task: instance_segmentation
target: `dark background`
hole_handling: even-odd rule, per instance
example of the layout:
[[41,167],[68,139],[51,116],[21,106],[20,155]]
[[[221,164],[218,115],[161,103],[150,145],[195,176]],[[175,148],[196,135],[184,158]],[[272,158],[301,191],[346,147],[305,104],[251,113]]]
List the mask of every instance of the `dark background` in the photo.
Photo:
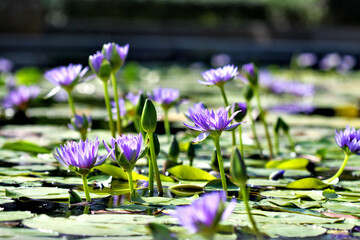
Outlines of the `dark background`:
[[314,52],[320,57],[330,52],[337,52],[341,54],[351,54],[360,58],[360,24],[359,17],[360,1],[354,0],[220,0],[120,0],[0,0],[0,57],[6,57],[15,62],[16,68],[27,66],[38,66],[44,68],[60,65],[66,65],[72,62],[87,64],[88,56],[101,48],[103,43],[113,41],[123,45],[130,42],[129,59],[145,63],[151,62],[187,64],[198,61],[208,63],[214,54],[225,53],[231,56],[233,63],[243,63],[251,60],[264,63],[288,64],[293,53]]

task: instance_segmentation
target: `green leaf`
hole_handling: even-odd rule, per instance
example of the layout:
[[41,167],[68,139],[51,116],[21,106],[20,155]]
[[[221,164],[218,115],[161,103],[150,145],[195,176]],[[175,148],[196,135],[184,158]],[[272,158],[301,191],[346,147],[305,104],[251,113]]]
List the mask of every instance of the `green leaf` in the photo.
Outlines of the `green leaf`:
[[176,166],[168,170],[168,172],[176,177],[176,178],[184,180],[200,180],[198,181],[205,180],[211,180],[216,179],[214,176],[205,171],[204,170],[189,166],[181,165],[180,166]]
[[286,224],[268,224],[262,227],[263,231],[273,238],[278,237],[300,238],[311,237],[316,237],[324,234],[328,231],[326,229],[315,225],[313,226],[305,226]]
[[272,190],[270,191],[265,191],[261,192],[261,194],[262,196],[278,198],[293,199],[301,198],[304,199],[309,198],[315,200],[322,200],[326,198],[322,195],[322,191],[315,191],[295,190]]
[[265,167],[267,168],[282,169],[305,169],[309,162],[309,160],[304,158],[296,158],[292,159],[276,160],[272,160],[267,163],[266,163]]
[[329,199],[337,198],[338,196],[338,194],[336,194],[335,190],[331,189],[325,189],[323,192],[323,196],[324,196]]
[[[77,220],[81,217],[74,217],[68,218],[56,217],[56,218],[45,215],[41,215],[31,219],[27,219],[22,222],[26,227],[37,229],[48,232],[57,232],[63,234],[75,235],[94,236],[125,236],[127,237],[140,234],[135,230],[140,226],[133,224],[120,224],[120,222],[114,223],[115,222],[110,223],[92,222],[80,220]],[[95,218],[100,218],[105,216],[94,215],[92,216]],[[121,222],[126,223],[128,222],[125,217]],[[116,214],[111,214],[109,218],[114,217],[112,216]],[[124,217],[128,216],[124,214]]]
[[163,240],[176,240],[175,234],[172,233],[168,228],[161,224],[155,223],[149,223],[147,227],[149,228],[154,239]]
[[[122,168],[108,164],[103,164],[94,168],[100,171],[117,179],[128,181],[128,177],[127,174]],[[148,178],[135,172],[132,172],[133,179],[134,181],[139,180],[148,180]]]
[[33,217],[35,215],[28,211],[0,211],[0,222],[9,221],[14,221],[21,220]]
[[321,180],[314,178],[302,178],[304,179],[297,180],[288,184],[286,187],[286,188],[295,189],[323,189],[329,186],[330,185],[326,184]]
[[199,194],[203,193],[204,189],[203,187],[195,185],[185,184],[180,184],[178,185],[177,185],[169,187],[170,191],[178,196],[187,197],[187,196],[191,196],[195,194]]
[[11,142],[7,142],[1,147],[4,149],[19,151],[29,152],[34,153],[48,153],[52,152],[48,149],[44,147],[42,147],[34,143],[26,141],[21,140],[19,141]]
[[32,67],[26,67],[28,68],[23,68],[18,70],[15,74],[15,78],[18,85],[29,85],[36,84],[40,82],[42,78],[42,74],[40,70],[38,68]]

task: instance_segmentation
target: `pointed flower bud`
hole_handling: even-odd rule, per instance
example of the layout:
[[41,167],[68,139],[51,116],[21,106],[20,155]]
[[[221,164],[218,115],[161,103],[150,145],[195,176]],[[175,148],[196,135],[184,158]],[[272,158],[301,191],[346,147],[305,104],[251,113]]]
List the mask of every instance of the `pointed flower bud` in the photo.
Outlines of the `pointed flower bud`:
[[195,147],[190,141],[187,151],[187,156],[190,161],[192,161],[196,156],[196,152]]
[[84,113],[81,117],[81,115],[75,114],[75,117],[71,120],[71,124],[68,124],[69,129],[71,129],[79,132],[83,135],[86,136],[86,133],[91,130],[92,122],[92,120],[90,116],[86,116]]
[[247,107],[246,103],[238,102],[239,103],[234,103],[232,106],[232,112],[235,112],[240,111],[234,118],[235,121],[240,122],[244,119],[247,113]]
[[108,81],[108,80],[110,77],[111,68],[109,62],[100,51],[97,51],[97,53],[89,56],[89,65],[93,72],[100,80],[104,81]]
[[169,159],[175,162],[177,162],[180,152],[180,148],[175,136],[173,136],[170,146],[169,151]]
[[141,122],[143,130],[148,133],[152,133],[155,132],[157,124],[157,113],[154,105],[151,100],[147,99],[144,106],[141,118]]
[[238,148],[234,147],[232,151],[231,157],[230,161],[231,161],[230,173],[233,180],[241,187],[241,186],[245,186],[247,181],[248,176],[247,178],[246,166],[244,161],[242,157]]
[[253,63],[247,63],[249,64],[244,64],[242,67],[242,75],[248,80],[249,84],[256,87],[257,85],[258,87],[258,71],[256,67]]
[[247,101],[250,101],[253,97],[254,93],[252,88],[250,86],[246,86],[244,89],[244,96]]

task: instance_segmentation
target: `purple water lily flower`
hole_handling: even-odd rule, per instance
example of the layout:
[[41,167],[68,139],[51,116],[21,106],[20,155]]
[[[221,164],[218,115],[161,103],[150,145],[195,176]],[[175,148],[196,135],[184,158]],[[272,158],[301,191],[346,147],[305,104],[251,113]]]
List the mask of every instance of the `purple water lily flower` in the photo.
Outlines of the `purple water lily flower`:
[[348,124],[343,132],[341,129],[339,132],[335,130],[335,138],[337,145],[343,149],[347,154],[355,154],[360,155],[360,130],[357,130],[353,127],[352,129]]
[[139,90],[137,94],[135,94],[131,92],[130,92],[126,95],[126,99],[128,100],[135,106],[137,105],[139,100],[140,96],[143,92],[142,90]]
[[296,61],[297,65],[304,68],[309,67],[310,67],[316,64],[317,60],[317,56],[315,54],[311,53],[301,53],[296,57]]
[[191,106],[188,110],[188,113],[184,114],[188,117],[190,116],[190,113],[194,113],[201,112],[206,109],[206,107],[204,103],[200,102],[196,103],[194,103],[192,108]]
[[231,106],[229,106],[225,108],[221,107],[215,112],[212,108],[211,110],[205,109],[199,112],[194,112],[189,109],[189,114],[188,118],[194,123],[194,127],[185,123],[182,123],[191,129],[202,132],[193,140],[193,143],[198,143],[206,139],[210,134],[220,135],[224,131],[228,131],[234,129],[243,122],[231,124],[232,121],[236,115],[240,111],[234,112],[229,118],[228,114]]
[[161,87],[153,89],[152,94],[150,93],[149,92],[148,97],[152,100],[165,107],[169,107],[175,104],[176,104],[179,99],[180,95],[180,91],[178,89],[166,88],[159,88]]
[[260,71],[259,75],[260,85],[267,88],[271,91],[276,94],[288,94],[301,97],[312,96],[316,93],[316,89],[314,85],[297,81],[288,81],[276,79],[274,76],[272,76],[270,72],[266,71]]
[[29,101],[36,98],[40,92],[40,88],[39,88],[35,86],[28,86],[30,87],[25,86],[21,86],[11,91],[10,91],[7,96],[6,95],[3,102],[3,106],[6,108],[11,108],[22,111],[26,110]]
[[337,69],[340,73],[345,73],[352,69],[353,69],[356,64],[356,58],[350,55],[345,55],[345,57],[344,55],[340,64]]
[[137,134],[139,135],[134,135],[130,134],[126,135],[124,134],[120,136],[119,135],[116,139],[112,138],[110,142],[111,149],[103,140],[103,143],[105,147],[109,154],[111,153],[111,158],[116,161],[116,159],[114,151],[116,147],[117,146],[118,146],[120,150],[124,155],[129,162],[132,163],[137,160],[140,154],[143,139],[141,133]]
[[216,231],[216,227],[220,221],[225,220],[230,216],[235,207],[236,201],[235,197],[227,207],[225,206],[226,198],[224,192],[212,192],[204,195],[194,201],[191,205],[185,206],[180,206],[176,208],[176,211],[172,212],[170,215],[178,219],[179,223],[188,230],[190,234],[199,233],[210,234],[214,234]]
[[341,61],[341,56],[337,53],[332,53],[328,54],[321,60],[319,64],[321,69],[326,71],[331,70],[338,67],[340,65]]
[[[126,115],[126,109],[125,100],[123,98],[119,98],[118,103],[119,101],[119,106],[121,118],[122,117]],[[116,106],[115,101],[112,101],[111,104],[112,109],[112,113],[116,114],[117,109]]]
[[11,71],[14,65],[12,61],[9,60],[4,58],[0,58],[0,73],[3,72],[5,72],[6,73]]
[[202,77],[206,81],[198,80],[198,82],[204,85],[210,86],[215,85],[221,87],[228,81],[232,80],[236,77],[238,76],[238,68],[233,65],[226,65],[226,66],[208,70],[202,73]]
[[107,156],[101,158],[97,156],[98,152],[99,142],[97,138],[93,142],[88,140],[84,141],[80,140],[79,143],[74,141],[68,142],[65,146],[60,145],[60,150],[56,148],[56,152],[57,153],[53,152],[53,157],[66,167],[70,167],[70,166],[86,170],[89,170],[94,167],[102,164],[105,160]]
[[89,59],[92,65],[93,69],[95,72],[96,73],[100,72],[99,71],[104,58],[105,58],[103,54],[99,51],[97,51],[96,54],[91,55],[90,54]]
[[92,124],[92,120],[91,116],[81,115],[75,114],[74,121],[73,119],[72,124],[68,124],[69,129],[79,131],[89,131],[91,128]]
[[125,61],[128,54],[129,46],[129,44],[127,44],[123,46],[121,46],[115,43],[110,43],[112,42],[103,45],[104,53],[105,58],[110,62],[111,62],[114,60],[113,51],[114,46],[115,48],[117,53],[119,58],[120,58],[120,66],[122,66]]
[[54,85],[62,87],[68,91],[72,90],[73,86],[83,77],[88,70],[88,67],[82,68],[82,64],[71,64],[68,66],[61,66],[50,70],[46,72],[45,71],[44,77],[48,80]]

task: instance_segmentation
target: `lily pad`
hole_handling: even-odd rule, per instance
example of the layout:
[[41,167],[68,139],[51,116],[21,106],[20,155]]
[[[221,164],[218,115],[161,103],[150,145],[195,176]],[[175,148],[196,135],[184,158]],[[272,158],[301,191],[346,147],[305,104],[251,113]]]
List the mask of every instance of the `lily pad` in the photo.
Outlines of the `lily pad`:
[[271,237],[279,237],[298,238],[313,237],[317,237],[326,233],[327,231],[325,228],[314,225],[315,226],[302,226],[290,224],[267,224],[263,226],[262,225],[261,231],[263,231],[269,235]]
[[168,170],[168,172],[176,177],[176,178],[184,180],[199,180],[197,181],[206,180],[211,180],[216,179],[214,176],[205,171],[204,170],[189,166],[185,165],[178,165],[180,166],[176,166]]
[[0,222],[9,221],[14,221],[21,220],[33,217],[35,215],[28,211],[1,211],[0,214]]
[[329,184],[327,184],[320,180],[315,178],[302,178],[304,179],[297,180],[288,184],[286,187],[286,188],[295,189],[323,189],[329,186]]
[[267,168],[282,169],[306,169],[306,167],[309,163],[309,160],[304,158],[295,158],[293,159],[276,160],[272,160],[267,163],[266,163],[265,167]]

